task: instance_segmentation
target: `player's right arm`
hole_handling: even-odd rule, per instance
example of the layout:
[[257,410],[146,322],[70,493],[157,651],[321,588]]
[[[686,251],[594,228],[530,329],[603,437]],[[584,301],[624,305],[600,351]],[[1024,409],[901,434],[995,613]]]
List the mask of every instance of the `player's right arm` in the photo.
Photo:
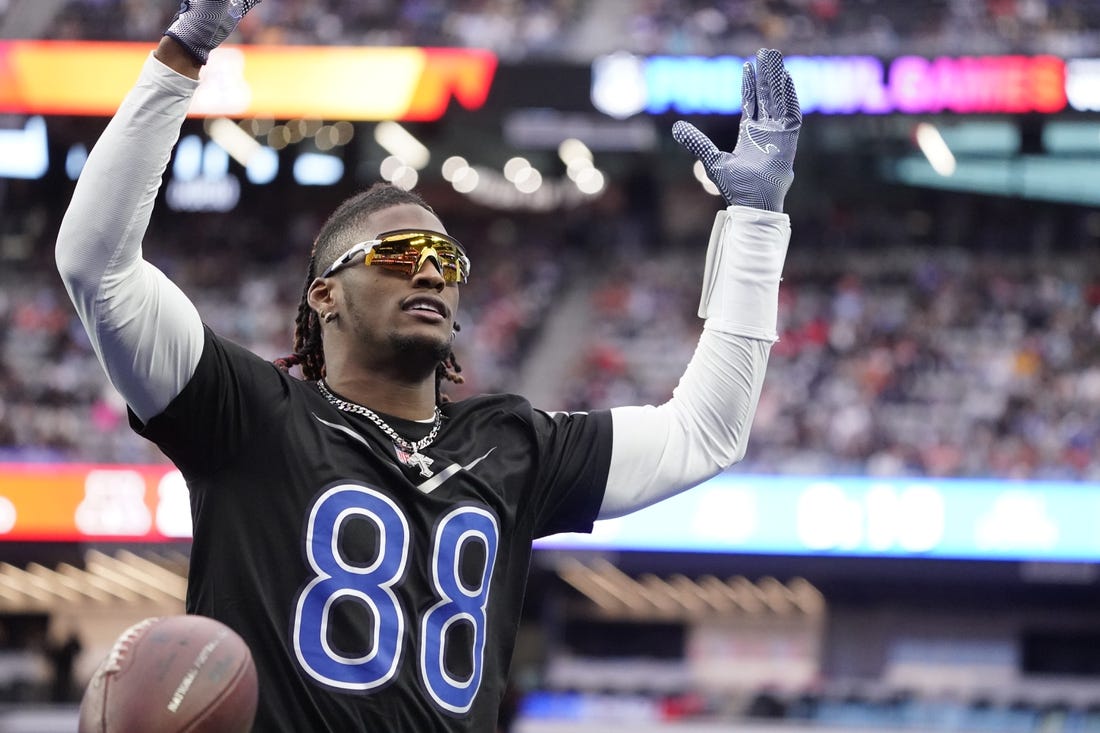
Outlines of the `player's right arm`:
[[193,303],[163,273],[142,258],[142,244],[163,175],[198,83],[198,71],[210,51],[225,38],[257,0],[194,0],[176,17],[157,50],[147,59],[136,86],[130,91],[89,155],[60,228],[55,253],[58,269],[97,355],[108,376],[138,418],[144,422],[163,411],[189,381],[201,356],[204,338],[202,323]]

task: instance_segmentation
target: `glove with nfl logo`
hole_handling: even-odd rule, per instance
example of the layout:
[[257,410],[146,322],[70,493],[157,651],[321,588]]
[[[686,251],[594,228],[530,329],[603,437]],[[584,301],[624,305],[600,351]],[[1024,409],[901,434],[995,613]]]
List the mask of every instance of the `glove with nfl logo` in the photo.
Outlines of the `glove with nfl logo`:
[[184,46],[201,65],[206,63],[210,52],[226,39],[236,27],[245,14],[262,0],[182,0],[177,14],[164,35],[170,36]]
[[742,85],[742,114],[738,139],[732,153],[722,151],[705,135],[688,122],[678,121],[672,131],[674,138],[701,161],[709,178],[718,188],[729,205],[744,206],[776,212],[782,212],[784,198],[793,181],[793,164],[802,117],[794,86],[779,51],[761,48],[757,53],[755,69],[750,62],[744,63]]

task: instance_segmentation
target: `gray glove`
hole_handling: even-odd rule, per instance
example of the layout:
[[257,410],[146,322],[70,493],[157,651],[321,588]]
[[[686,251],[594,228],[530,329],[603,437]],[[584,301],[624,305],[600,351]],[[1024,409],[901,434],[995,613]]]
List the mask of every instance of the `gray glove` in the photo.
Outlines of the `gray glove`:
[[694,126],[684,121],[676,122],[672,130],[673,137],[703,163],[709,178],[713,181],[729,204],[781,212],[784,198],[794,179],[793,165],[802,116],[793,83],[784,65],[781,53],[775,50],[762,49],[757,52],[756,68],[749,62],[744,63],[742,86],[742,114],[738,140],[732,153],[721,152],[712,141]]
[[201,64],[207,63],[209,53],[230,35],[245,14],[262,0],[182,0],[176,15],[164,35],[170,36],[184,46],[193,57]]

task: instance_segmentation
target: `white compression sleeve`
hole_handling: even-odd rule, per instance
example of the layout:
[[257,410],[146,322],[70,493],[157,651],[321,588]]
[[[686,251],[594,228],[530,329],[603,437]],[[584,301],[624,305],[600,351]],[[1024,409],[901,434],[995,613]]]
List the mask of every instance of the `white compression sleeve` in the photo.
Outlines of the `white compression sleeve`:
[[701,312],[707,319],[696,351],[669,402],[659,406],[612,408],[613,446],[607,485],[598,518],[618,517],[652,504],[698,484],[743,458],[764,379],[771,344],[775,341],[780,276],[790,236],[789,218],[784,214],[732,206],[717,217],[708,252]]
[[55,255],[59,272],[110,381],[143,422],[160,413],[179,394],[193,374],[201,354],[204,336],[201,320],[193,304],[161,271],[142,259],[141,242],[149,222],[161,181],[197,84],[160,63],[150,54],[136,83],[90,153],[60,228]]

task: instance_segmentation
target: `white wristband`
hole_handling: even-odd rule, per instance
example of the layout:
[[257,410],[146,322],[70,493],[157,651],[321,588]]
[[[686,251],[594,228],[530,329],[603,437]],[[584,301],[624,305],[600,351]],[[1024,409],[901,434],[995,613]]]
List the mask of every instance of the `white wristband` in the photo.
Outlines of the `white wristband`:
[[778,289],[791,231],[789,218],[786,214],[741,206],[731,206],[717,214],[707,251],[703,288],[698,313],[706,321],[705,328],[731,334],[773,342],[777,340]]

